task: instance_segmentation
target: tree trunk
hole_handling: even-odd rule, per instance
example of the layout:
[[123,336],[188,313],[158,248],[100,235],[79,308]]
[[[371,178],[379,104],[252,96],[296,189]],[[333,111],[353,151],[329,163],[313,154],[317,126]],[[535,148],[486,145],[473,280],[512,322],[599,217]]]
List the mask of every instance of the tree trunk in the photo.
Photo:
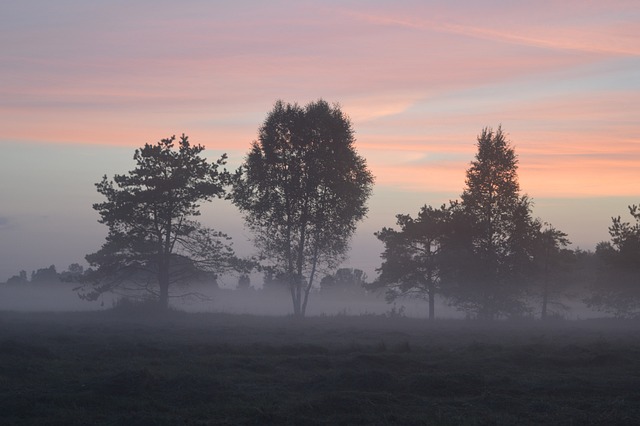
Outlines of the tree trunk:
[[172,222],[172,218],[170,214],[170,210],[168,210],[166,221],[166,227],[163,244],[160,264],[159,267],[159,286],[160,290],[159,305],[162,310],[168,310],[169,306],[169,302],[170,268],[172,249],[172,243],[171,238],[173,230]]
[[312,265],[312,269],[310,275],[308,284],[305,288],[304,300],[302,307],[302,316],[304,317],[306,313],[306,309],[308,301],[309,294],[312,287],[316,271],[317,262],[318,258],[318,250],[317,245],[314,250],[314,256]]
[[544,320],[547,318],[547,310],[549,294],[549,258],[548,249],[546,249],[545,252],[544,278],[542,302],[541,319]]
[[306,243],[306,213],[303,212],[302,222],[296,256],[296,308],[295,308],[297,316],[304,317],[304,310],[302,306],[303,280],[304,259],[305,260],[304,250]]
[[292,302],[294,310],[294,316],[297,316],[296,301],[295,289],[295,285],[293,282],[291,277],[289,277],[289,287],[292,300]]
[[295,317],[299,317],[301,313],[300,294],[299,278],[293,274],[289,274],[288,278],[292,300],[293,308],[294,312],[293,313]]
[[167,310],[169,306],[168,299],[169,301],[169,266],[167,262],[161,262],[159,266],[158,274],[159,294],[159,307],[164,310]]
[[429,307],[429,320],[434,322],[435,318],[435,292],[433,286],[430,286],[428,291]]
[[301,304],[302,306],[302,278],[301,274],[296,276],[295,290],[296,294],[295,307],[295,312],[296,316],[300,317],[304,315],[302,311]]
[[548,308],[547,310],[548,305],[549,293],[549,281],[547,276],[545,276],[545,278],[543,288],[542,300],[541,319],[544,320],[547,318]]

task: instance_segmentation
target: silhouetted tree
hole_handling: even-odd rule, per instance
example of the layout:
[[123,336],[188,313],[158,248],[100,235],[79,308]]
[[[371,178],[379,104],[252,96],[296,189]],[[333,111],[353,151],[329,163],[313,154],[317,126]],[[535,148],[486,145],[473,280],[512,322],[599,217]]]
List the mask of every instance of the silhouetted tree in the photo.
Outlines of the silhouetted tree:
[[55,265],[51,265],[47,268],[42,268],[32,272],[31,277],[31,283],[54,283],[60,281]]
[[381,256],[384,260],[378,271],[380,276],[368,287],[372,289],[385,288],[387,301],[391,302],[402,296],[425,297],[429,302],[429,319],[433,320],[435,316],[435,298],[441,289],[441,281],[444,265],[444,255],[452,211],[444,205],[438,209],[425,205],[420,211],[416,220],[409,215],[400,214],[396,216],[399,229],[385,228],[375,234],[383,243],[385,248]]
[[6,284],[25,284],[29,282],[27,277],[27,273],[25,270],[21,270],[18,275],[15,275],[9,278],[6,282]]
[[212,164],[200,156],[204,146],[190,144],[187,136],[182,135],[176,145],[174,136],[136,150],[134,156],[136,167],[127,174],[114,176],[113,181],[108,180],[106,174],[96,186],[99,193],[106,197],[106,201],[92,205],[100,215],[99,222],[105,224],[109,230],[106,241],[98,252],[87,255],[86,259],[95,270],[87,277],[88,283],[79,289],[81,298],[94,299],[106,291],[129,290],[146,291],[158,300],[161,307],[167,308],[170,286],[204,276],[215,277],[215,273],[231,266],[234,256],[226,235],[201,226],[194,218],[200,214],[199,203],[226,195],[224,186],[228,181],[228,172],[218,170],[226,161],[226,154]]
[[68,267],[66,271],[61,272],[59,275],[61,281],[68,282],[79,282],[83,279],[85,272],[83,266],[77,263],[73,263]]
[[322,295],[333,297],[347,298],[362,297],[366,294],[365,284],[366,286],[367,275],[361,269],[345,268],[339,268],[334,274],[326,275],[320,280],[320,291]]
[[618,317],[640,317],[640,207],[636,205],[628,206],[631,215],[636,223],[623,222],[620,216],[612,218],[612,224],[609,228],[609,233],[612,241],[599,243],[596,248],[596,255],[599,265],[596,282],[592,294],[587,300],[588,305],[598,310],[611,313]]
[[564,248],[570,244],[567,234],[546,223],[546,226],[540,228],[536,235],[534,250],[534,260],[536,280],[537,287],[541,298],[541,319],[546,319],[548,314],[548,306],[553,303],[558,304],[553,298],[563,288],[570,284],[571,278],[570,276],[572,267],[575,262],[575,257],[573,251]]
[[304,316],[310,292],[318,269],[322,266],[332,268],[341,261],[348,248],[348,243],[356,228],[356,223],[364,217],[367,211],[366,202],[371,192],[373,178],[366,166],[366,162],[355,150],[353,132],[350,121],[337,105],[331,106],[322,99],[302,107],[278,101],[260,128],[258,141],[254,142],[244,162],[235,175],[231,199],[244,215],[246,223],[253,233],[256,245],[288,283],[295,316]]
[[466,272],[460,274],[451,300],[456,307],[485,319],[491,319],[497,316],[519,314],[527,310],[522,298],[524,275],[530,265],[535,238],[536,224],[531,215],[531,202],[527,196],[521,196],[517,175],[517,156],[500,127],[496,131],[486,127],[478,138],[476,157],[467,171],[466,187],[461,197],[461,207],[472,224],[471,261],[460,266],[467,268]]

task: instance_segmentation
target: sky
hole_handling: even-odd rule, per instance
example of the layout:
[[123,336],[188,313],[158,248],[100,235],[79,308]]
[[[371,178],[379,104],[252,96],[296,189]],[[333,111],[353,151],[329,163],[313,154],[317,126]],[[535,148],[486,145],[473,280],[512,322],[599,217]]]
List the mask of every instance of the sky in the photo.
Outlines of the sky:
[[[568,233],[574,248],[591,249],[607,238],[611,216],[627,216],[627,205],[640,203],[640,8],[637,0],[496,1],[268,1],[140,0],[136,1],[28,0],[0,3],[0,283],[23,269],[28,272],[55,264],[59,271],[99,249],[107,232],[91,205],[101,200],[93,185],[104,176],[132,170],[134,149],[172,135],[187,134],[192,142],[206,146],[205,156],[212,160],[227,152],[229,169],[237,168],[276,100],[302,104],[321,98],[339,104],[352,121],[358,150],[377,179],[367,219],[360,224],[345,266],[363,269],[374,278],[382,246],[372,233],[395,224],[395,214],[416,214],[423,204],[437,205],[458,198],[464,187],[465,172],[476,153],[476,138],[485,126],[503,128],[519,156],[519,185],[534,201],[534,215]],[[238,253],[252,253],[250,238],[236,209],[224,200],[205,206],[201,221],[233,236]]]

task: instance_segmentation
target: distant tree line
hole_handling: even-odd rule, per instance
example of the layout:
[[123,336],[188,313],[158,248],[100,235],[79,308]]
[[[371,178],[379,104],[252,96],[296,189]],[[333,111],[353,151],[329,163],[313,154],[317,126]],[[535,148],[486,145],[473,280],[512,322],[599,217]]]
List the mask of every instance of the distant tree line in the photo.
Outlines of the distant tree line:
[[[353,125],[339,107],[320,100],[303,106],[278,101],[267,115],[242,165],[234,172],[226,171],[226,154],[211,163],[201,155],[205,147],[191,144],[187,136],[172,136],[134,151],[135,168],[110,180],[106,175],[95,186],[105,201],[92,205],[109,231],[101,249],[86,256],[88,270],[77,264],[58,274],[53,265],[33,272],[29,281],[25,270],[7,280],[7,285],[31,282],[75,281],[79,297],[92,301],[106,292],[152,298],[162,310],[168,307],[171,296],[182,295],[189,284],[206,282],[216,287],[218,276],[233,273],[239,276],[237,289],[251,291],[250,272],[263,272],[263,290],[284,289],[292,303],[294,317],[304,317],[313,288],[328,297],[358,297],[370,292],[384,292],[389,303],[406,296],[426,299],[429,319],[436,318],[436,299],[443,300],[469,317],[489,320],[537,315],[541,318],[561,314],[570,300],[580,300],[594,309],[621,317],[640,316],[640,206],[629,206],[632,223],[615,216],[609,229],[611,241],[598,244],[594,253],[571,248],[567,234],[533,215],[533,201],[520,190],[517,173],[519,159],[501,127],[483,129],[477,140],[477,152],[468,170],[460,198],[438,207],[424,205],[415,217],[405,213],[396,215],[396,228],[385,227],[374,235],[385,245],[377,277],[371,283],[360,269],[337,269],[345,257],[358,222],[365,217],[374,179],[363,158],[356,152]],[[258,253],[254,258],[237,257],[227,234],[203,226],[198,220],[201,203],[225,197],[241,211]]]
[[27,277],[27,271],[21,270],[18,274],[11,277],[6,281],[6,284],[17,285],[30,283],[39,284],[44,284],[62,282],[69,282],[76,281],[85,275],[84,267],[77,263],[72,263],[66,270],[58,273],[54,264],[46,268],[41,268],[31,272],[30,278]]

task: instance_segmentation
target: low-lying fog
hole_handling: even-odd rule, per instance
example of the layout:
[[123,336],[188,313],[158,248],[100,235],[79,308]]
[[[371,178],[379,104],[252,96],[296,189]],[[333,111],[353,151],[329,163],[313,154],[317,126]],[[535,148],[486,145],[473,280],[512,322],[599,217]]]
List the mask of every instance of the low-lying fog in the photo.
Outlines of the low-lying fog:
[[[187,291],[191,293],[197,292],[204,296],[173,297],[170,302],[173,308],[188,312],[206,312],[282,316],[292,314],[292,304],[290,296],[286,290],[239,289],[219,289],[209,286],[191,287]],[[106,293],[94,301],[87,301],[79,298],[75,289],[78,284],[57,282],[51,283],[0,284],[0,311],[47,311],[52,312],[101,310],[113,308],[116,303],[123,296]],[[310,294],[307,310],[307,316],[366,315],[405,316],[425,319],[428,315],[428,302],[421,299],[402,298],[390,303],[386,302],[383,294],[367,294],[355,296],[340,294],[326,295],[319,292],[314,292]],[[569,309],[557,310],[557,317],[568,319],[586,319],[606,316],[605,314],[588,309],[583,303],[573,300],[563,302]],[[436,319],[464,318],[465,314],[446,304],[445,300],[437,299],[435,310]],[[176,289],[177,294],[182,289]]]

